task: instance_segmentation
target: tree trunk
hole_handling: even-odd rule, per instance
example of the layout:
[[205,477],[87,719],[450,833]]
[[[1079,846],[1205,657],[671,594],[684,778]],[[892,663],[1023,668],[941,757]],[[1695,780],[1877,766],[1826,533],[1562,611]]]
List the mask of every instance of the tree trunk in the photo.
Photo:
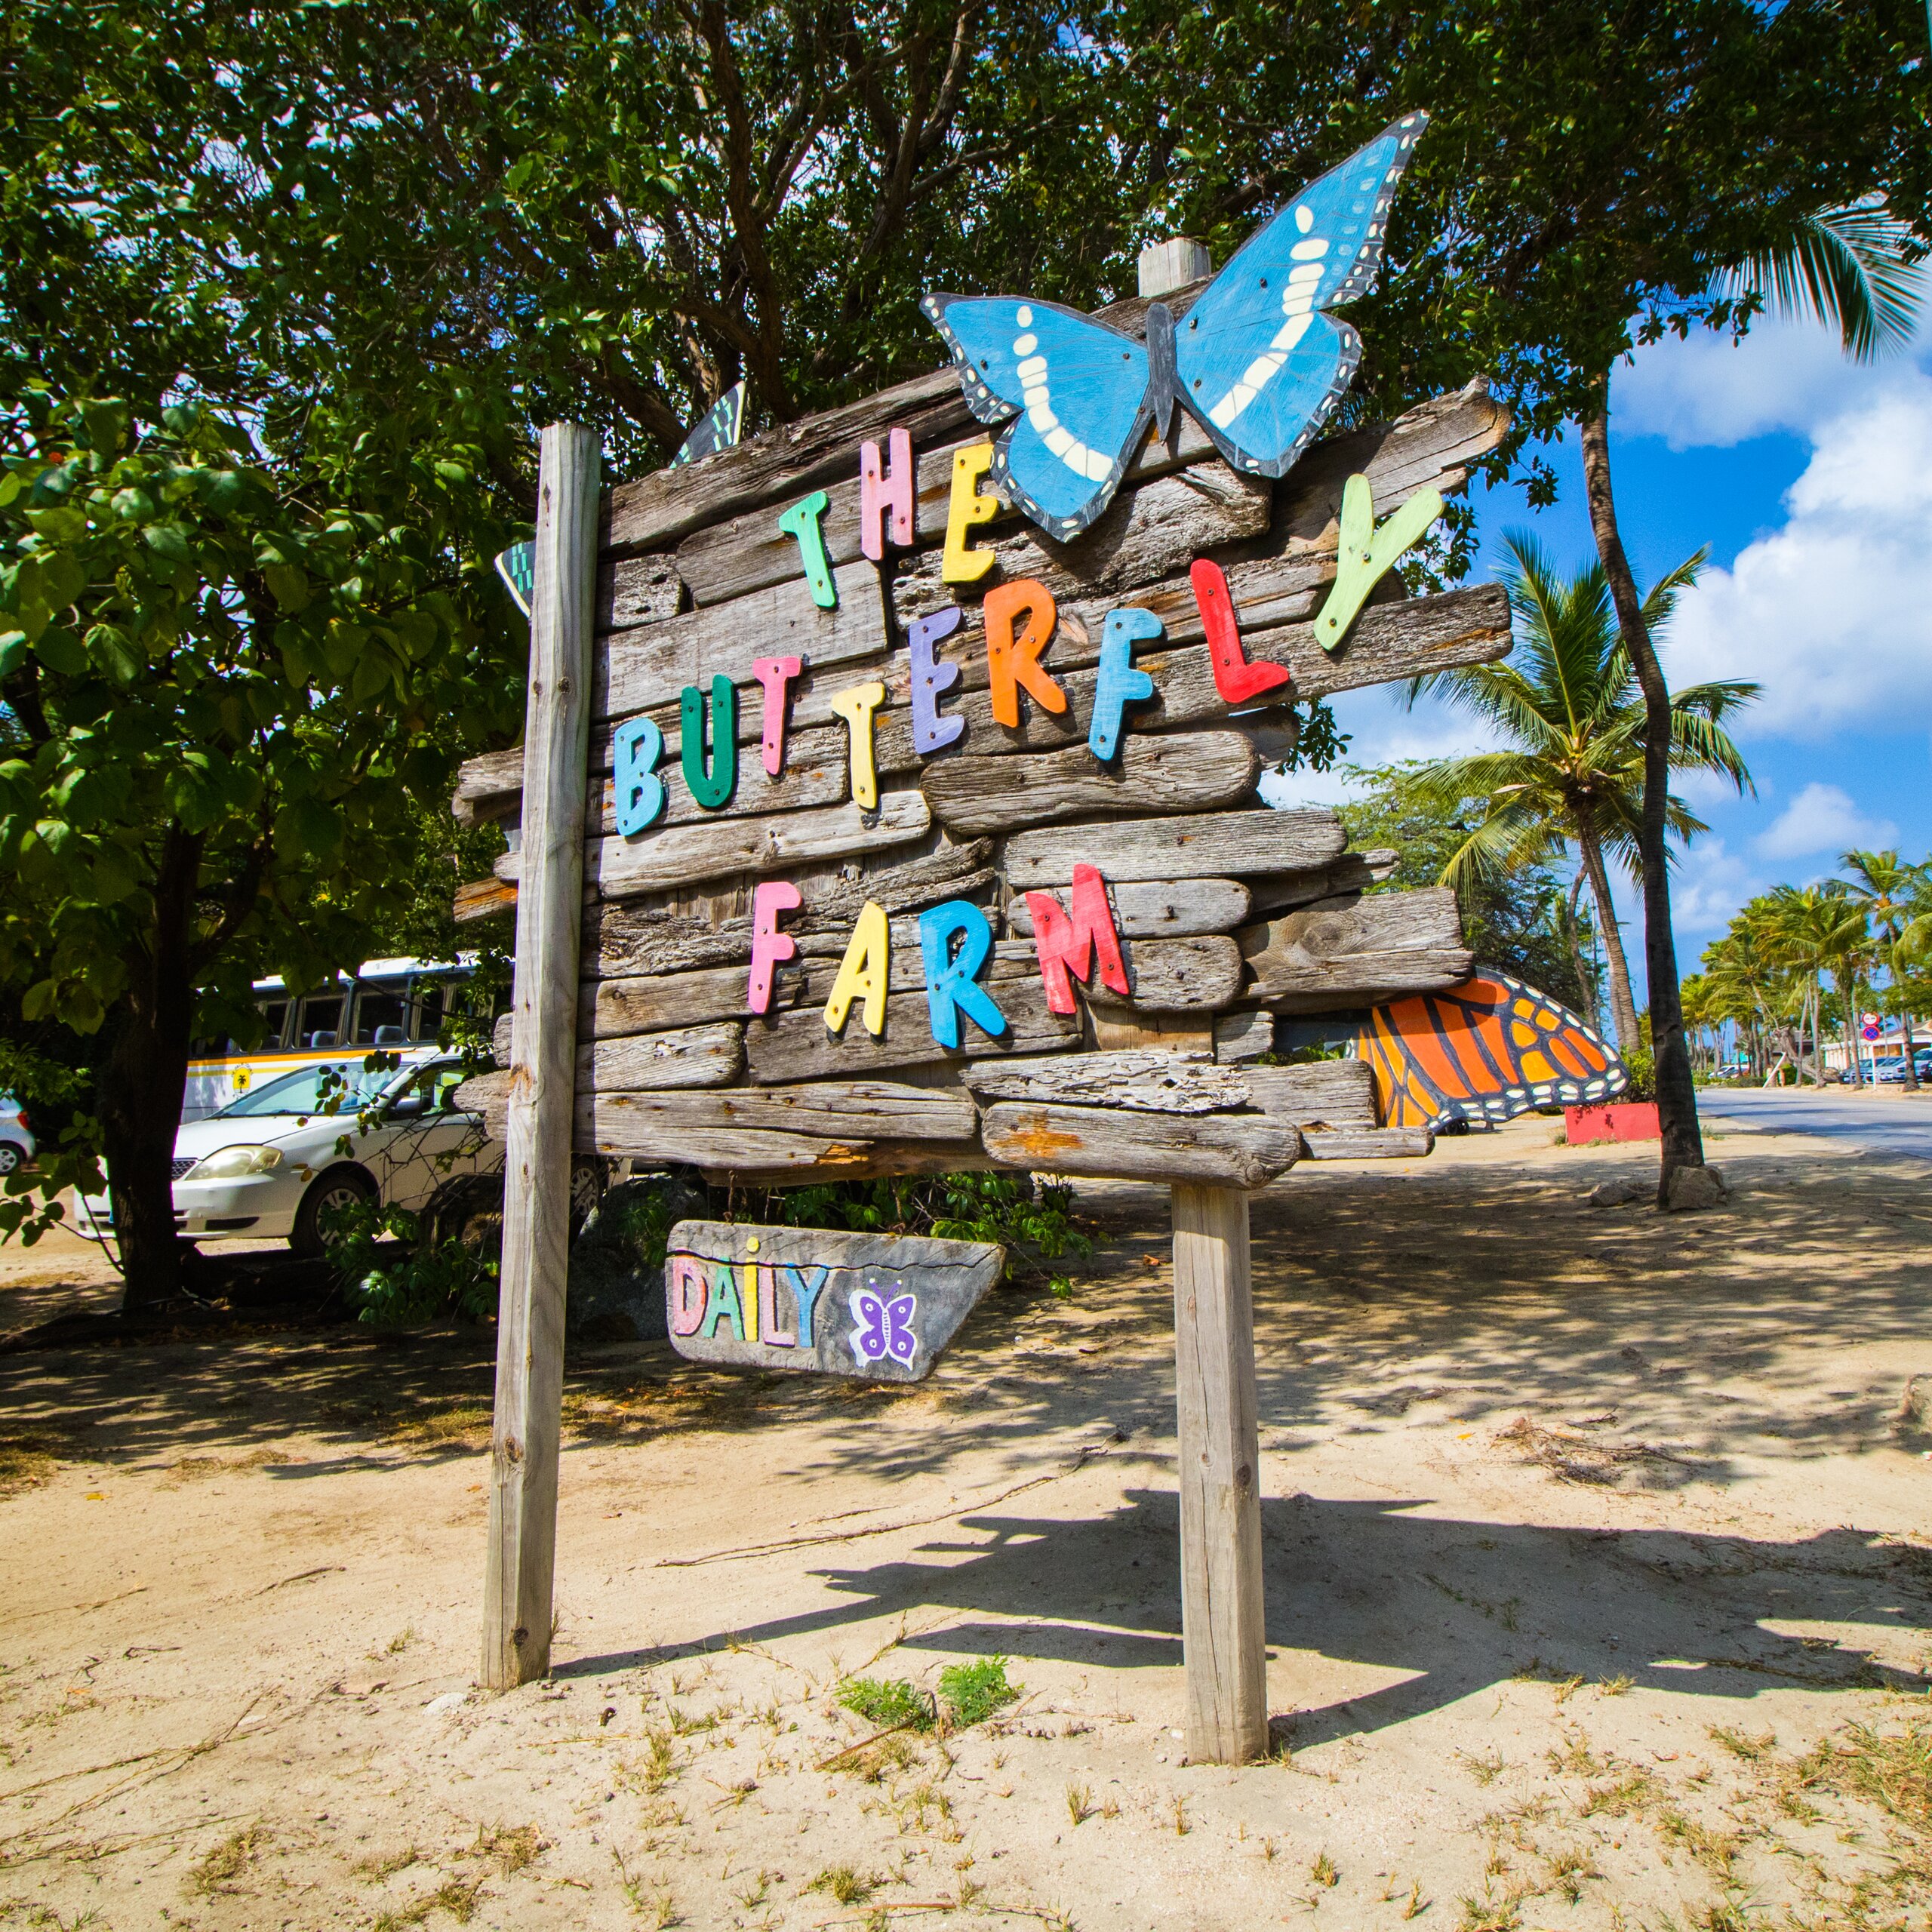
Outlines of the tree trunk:
[[1595,826],[1585,820],[1577,827],[1578,843],[1598,910],[1599,927],[1604,943],[1612,1017],[1620,1049],[1627,1056],[1641,1045],[1641,1034],[1629,977],[1629,971],[1598,835]]
[[1566,934],[1580,996],[1580,1004],[1593,1027],[1601,1028],[1601,1003],[1594,976],[1589,970],[1581,946],[1577,907],[1580,891],[1588,878],[1587,867],[1580,866],[1568,894]]
[[1593,531],[1626,648],[1645,700],[1644,788],[1638,835],[1645,918],[1645,950],[1654,1067],[1661,1137],[1659,1202],[1666,1204],[1671,1179],[1678,1168],[1704,1164],[1695,1088],[1683,1032],[1678,967],[1671,919],[1666,831],[1672,733],[1672,709],[1669,689],[1643,617],[1640,598],[1621,540],[1612,494],[1607,428],[1608,377],[1606,372],[1598,392],[1599,405],[1580,425],[1585,480]]
[[123,1310],[130,1313],[166,1303],[180,1292],[182,1247],[174,1229],[171,1170],[184,1091],[191,1035],[194,992],[189,958],[192,911],[202,841],[171,826],[165,835],[154,888],[155,921],[149,947],[130,960],[128,988],[119,1004],[113,1039],[101,1078],[100,1112],[113,1217],[125,1281]]
[[[1909,1010],[1903,995],[1898,1000],[1904,1052],[1904,1079],[1908,1091],[1917,1092],[1920,1086],[1915,1066],[1915,1050]],[[1889,963],[1895,991],[1902,977],[1900,970],[1895,928],[1888,928]]]

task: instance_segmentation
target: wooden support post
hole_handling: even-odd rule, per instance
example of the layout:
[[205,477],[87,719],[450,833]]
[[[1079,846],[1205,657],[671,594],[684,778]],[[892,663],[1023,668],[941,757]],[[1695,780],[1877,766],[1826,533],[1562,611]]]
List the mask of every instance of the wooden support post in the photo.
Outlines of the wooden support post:
[[[1236,1764],[1264,1754],[1268,1740],[1257,1411],[1247,1195],[1237,1189],[1176,1183],[1171,1186],[1183,1636],[1187,1696],[1185,1749],[1191,1760]],[[1192,238],[1179,237],[1143,251],[1137,265],[1140,294],[1157,298],[1211,272],[1208,250]]]
[[580,941],[598,522],[599,442],[594,430],[561,423],[542,431],[531,619],[505,1192],[481,1681],[489,1690],[505,1690],[546,1675],[549,1664],[574,1119]]
[[1248,1198],[1242,1191],[1218,1186],[1174,1184],[1171,1190],[1174,1232],[1177,1427],[1184,1649],[1187,1693],[1186,1752],[1195,1761],[1241,1762],[1265,1753],[1268,1740],[1256,1386],[1251,1291]]

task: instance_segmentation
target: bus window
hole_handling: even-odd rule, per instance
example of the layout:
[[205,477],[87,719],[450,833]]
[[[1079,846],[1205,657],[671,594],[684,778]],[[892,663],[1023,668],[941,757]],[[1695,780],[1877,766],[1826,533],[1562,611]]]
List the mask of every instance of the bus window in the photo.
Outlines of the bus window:
[[447,990],[441,983],[419,983],[416,1007],[415,1036],[418,1040],[433,1044],[437,1040],[446,1012]]
[[330,1048],[338,1044],[343,1001],[340,994],[306,998],[302,1001],[295,1043],[300,1048],[312,1049]]
[[407,1001],[401,992],[365,989],[359,993],[355,1001],[354,1044],[386,1048],[401,1047],[407,1042]]
[[283,1045],[291,1001],[285,998],[266,1000],[258,1002],[257,1009],[263,1019],[264,1031],[260,1048],[265,1051],[278,1048]]

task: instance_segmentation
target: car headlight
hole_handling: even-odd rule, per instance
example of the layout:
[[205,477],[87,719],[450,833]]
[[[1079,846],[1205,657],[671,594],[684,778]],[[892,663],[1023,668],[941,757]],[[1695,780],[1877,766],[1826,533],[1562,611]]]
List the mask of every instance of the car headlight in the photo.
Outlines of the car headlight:
[[220,1149],[199,1161],[183,1178],[192,1180],[237,1178],[266,1172],[281,1164],[283,1157],[281,1149],[271,1146],[238,1145]]

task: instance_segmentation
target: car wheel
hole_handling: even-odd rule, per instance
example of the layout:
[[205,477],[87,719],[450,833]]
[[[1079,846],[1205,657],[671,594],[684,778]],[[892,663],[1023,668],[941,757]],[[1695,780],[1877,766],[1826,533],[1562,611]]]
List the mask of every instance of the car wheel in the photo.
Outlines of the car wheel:
[[326,1170],[308,1189],[298,1208],[288,1240],[294,1254],[307,1260],[325,1256],[328,1248],[321,1230],[322,1218],[351,1204],[374,1201],[377,1192],[371,1177],[360,1167],[344,1164]]
[[8,1142],[0,1142],[0,1175],[11,1174],[21,1165],[22,1152],[17,1144]]

